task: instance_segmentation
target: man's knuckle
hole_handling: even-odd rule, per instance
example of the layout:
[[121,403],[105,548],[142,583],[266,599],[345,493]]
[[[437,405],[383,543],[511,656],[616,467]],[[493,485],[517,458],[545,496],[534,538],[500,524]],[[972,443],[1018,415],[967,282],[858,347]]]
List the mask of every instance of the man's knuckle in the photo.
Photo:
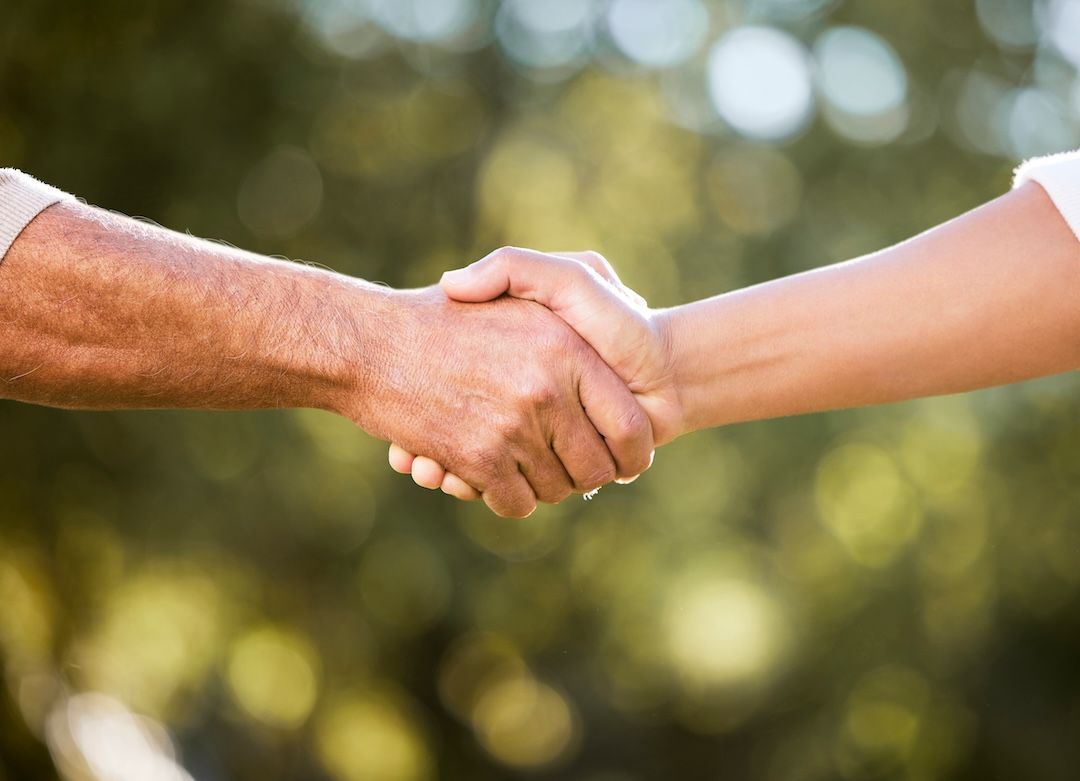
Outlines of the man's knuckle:
[[619,442],[627,442],[639,439],[646,431],[649,425],[648,419],[643,411],[635,405],[621,412],[616,418],[614,422],[615,429],[612,436]]
[[463,447],[461,457],[468,466],[469,473],[476,476],[476,481],[482,486],[491,485],[498,476],[498,449],[484,443],[478,443]]
[[527,384],[523,392],[523,400],[527,414],[537,409],[549,409],[558,403],[561,395],[554,383],[547,378],[536,378]]
[[512,399],[505,404],[485,411],[485,425],[476,435],[476,445],[494,456],[505,452],[509,445],[513,442],[522,417],[520,410]]
[[565,362],[570,357],[581,360],[587,353],[583,339],[568,327],[560,327],[558,328],[546,329],[543,335],[542,348],[549,357],[552,362]]
[[537,499],[542,502],[550,504],[556,504],[562,501],[572,494],[575,488],[571,481],[564,476],[563,477],[549,476],[549,479],[544,480],[540,485],[535,487]]
[[521,408],[513,414],[508,414],[492,424],[488,437],[491,449],[495,452],[504,453],[519,446],[523,440],[527,438],[529,414],[526,403],[522,401]]
[[604,464],[596,466],[584,475],[576,487],[580,491],[590,491],[607,484],[613,481],[617,476],[615,465],[611,461]]

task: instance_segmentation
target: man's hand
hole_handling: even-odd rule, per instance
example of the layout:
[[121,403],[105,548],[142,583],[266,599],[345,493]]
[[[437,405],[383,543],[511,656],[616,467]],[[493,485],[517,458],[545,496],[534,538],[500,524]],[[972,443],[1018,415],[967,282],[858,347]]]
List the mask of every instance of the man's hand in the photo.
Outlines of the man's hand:
[[[559,316],[596,350],[633,392],[650,419],[656,444],[664,444],[684,432],[686,427],[676,386],[665,320],[661,314],[649,309],[643,299],[623,285],[607,261],[597,253],[566,253],[554,255],[506,247],[461,270],[446,273],[441,287],[453,299],[470,302],[488,301],[505,295],[539,302]],[[452,471],[448,473],[437,459],[416,458],[400,443],[391,447],[390,460],[395,471],[410,473],[424,487],[442,487],[444,491],[463,499],[473,498],[466,481]]]
[[555,501],[646,468],[652,453],[649,421],[624,384],[563,321],[534,302],[505,300],[482,306],[452,302],[438,289],[399,292],[300,264],[275,261],[152,226],[73,202],[53,204],[26,226],[0,263],[0,397],[33,403],[84,409],[154,408],[245,409],[316,407],[343,413],[370,432],[442,461],[481,491],[489,505],[502,515],[527,516],[538,500]]
[[367,362],[356,378],[363,392],[346,395],[339,410],[370,432],[443,464],[480,493],[493,511],[503,516],[526,517],[538,501],[559,502],[574,491],[589,491],[614,479],[638,474],[650,464],[653,445],[649,420],[623,382],[576,333],[550,312],[528,301],[499,300],[481,307],[449,301],[440,289],[433,288],[417,291],[388,291],[380,346],[364,345],[361,359]]

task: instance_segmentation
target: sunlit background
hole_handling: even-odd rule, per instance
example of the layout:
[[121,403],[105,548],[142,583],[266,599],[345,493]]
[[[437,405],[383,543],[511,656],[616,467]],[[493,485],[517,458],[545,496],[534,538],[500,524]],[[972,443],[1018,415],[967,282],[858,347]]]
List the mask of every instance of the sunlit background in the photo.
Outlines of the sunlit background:
[[[82,414],[0,404],[0,779],[85,781],[399,781],[555,778],[573,781],[906,779],[1076,779],[1080,762],[1080,384],[1070,376],[959,397],[735,427],[688,437],[662,451],[644,479],[510,523],[418,488],[386,468],[384,446],[330,415],[315,412]],[[1080,146],[1080,3],[1069,0],[715,0],[161,0],[141,3],[8,0],[0,11],[0,164],[17,166],[99,204],[176,228],[397,285],[420,286],[502,244],[598,249],[655,305],[669,305],[860,254],[906,237],[1004,192],[1019,159]]]

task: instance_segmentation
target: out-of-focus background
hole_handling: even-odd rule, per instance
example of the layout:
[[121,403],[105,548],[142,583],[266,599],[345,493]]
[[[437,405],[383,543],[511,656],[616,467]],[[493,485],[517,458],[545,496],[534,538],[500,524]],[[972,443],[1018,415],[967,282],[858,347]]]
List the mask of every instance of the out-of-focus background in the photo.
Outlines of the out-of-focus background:
[[[74,413],[0,404],[0,779],[87,781],[259,780],[396,781],[556,778],[574,781],[910,779],[1077,779],[1080,769],[1080,384],[1066,377],[958,397],[740,426],[691,436],[664,449],[643,479],[510,522],[417,488],[385,466],[385,446],[326,413]],[[402,286],[423,285],[502,244],[600,249],[654,305],[674,304],[871,251],[934,225],[1005,191],[1019,159],[1080,146],[1080,3],[1067,0],[912,0],[890,3],[789,0],[166,0],[139,3],[7,0],[0,10],[0,159],[104,206],[197,234]]]

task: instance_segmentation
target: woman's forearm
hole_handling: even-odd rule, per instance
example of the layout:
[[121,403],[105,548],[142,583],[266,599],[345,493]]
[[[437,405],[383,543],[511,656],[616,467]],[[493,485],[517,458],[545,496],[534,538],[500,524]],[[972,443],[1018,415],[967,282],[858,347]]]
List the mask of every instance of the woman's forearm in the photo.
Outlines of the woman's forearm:
[[1080,368],[1080,244],[1042,189],[1032,183],[900,245],[857,260],[785,278],[663,312],[673,347],[676,380],[689,429],[971,390]]

